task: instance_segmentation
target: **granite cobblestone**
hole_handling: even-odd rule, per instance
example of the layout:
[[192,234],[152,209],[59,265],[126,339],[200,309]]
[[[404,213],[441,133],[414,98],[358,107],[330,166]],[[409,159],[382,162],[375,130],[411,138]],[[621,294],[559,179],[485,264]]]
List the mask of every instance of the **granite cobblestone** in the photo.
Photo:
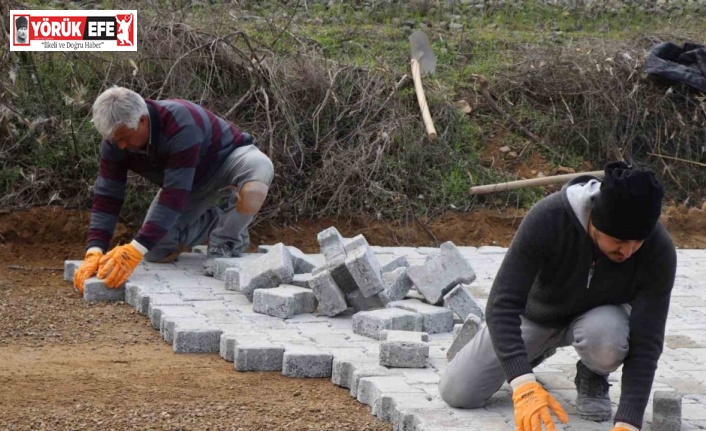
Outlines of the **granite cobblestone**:
[[[447,407],[439,397],[437,384],[448,363],[446,357],[454,337],[450,332],[428,335],[429,355],[426,368],[387,368],[379,365],[380,341],[376,340],[381,330],[395,328],[371,323],[362,335],[354,333],[354,311],[349,309],[331,318],[320,311],[295,315],[287,320],[255,313],[248,298],[241,293],[226,290],[226,282],[201,275],[203,256],[193,254],[172,264],[141,263],[125,287],[125,301],[150,318],[153,325],[176,352],[216,352],[242,370],[282,370],[286,356],[295,359],[284,373],[304,377],[330,377],[333,383],[349,390],[352,396],[371,406],[373,414],[386,421],[392,422],[395,430],[459,430],[463,429],[510,430],[514,428],[512,403],[507,383],[482,409],[462,410]],[[677,276],[673,292],[664,350],[659,363],[652,391],[682,393],[682,430],[706,430],[706,284],[706,250],[679,250]],[[570,417],[570,429],[583,431],[606,429],[605,424],[595,424],[580,420],[576,414],[573,375],[578,357],[572,348],[563,348],[536,369],[538,378],[566,409]],[[471,264],[477,278],[467,288],[483,310],[494,277],[507,250],[499,247],[457,247],[459,254]],[[438,255],[439,249],[430,248],[370,246],[370,250],[382,264],[408,262],[410,266],[423,264],[427,257]],[[621,374],[619,370],[610,375],[612,401],[615,409],[619,400]],[[645,417],[644,431],[653,431],[653,420],[663,420],[652,412],[654,396],[651,396]],[[80,262],[66,261],[64,278],[71,282],[72,273]],[[227,261],[228,266],[235,268],[263,254]],[[422,330],[421,322],[417,322],[408,329]],[[420,298],[417,292],[411,291],[405,298]],[[321,263],[323,256],[308,256]],[[303,264],[301,270],[309,270],[311,265]],[[308,366],[315,361],[318,368]],[[226,275],[224,265],[220,276]],[[410,313],[400,310],[392,313]]]

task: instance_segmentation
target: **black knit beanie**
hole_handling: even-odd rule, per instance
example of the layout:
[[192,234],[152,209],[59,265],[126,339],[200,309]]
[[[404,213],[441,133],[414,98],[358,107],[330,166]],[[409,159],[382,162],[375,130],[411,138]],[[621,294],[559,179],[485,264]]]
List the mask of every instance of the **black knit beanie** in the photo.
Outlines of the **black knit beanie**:
[[632,167],[623,162],[612,162],[605,167],[605,176],[600,187],[600,192],[595,200],[591,213],[591,220],[596,229],[618,239],[629,240],[643,240],[650,236],[660,216],[664,191],[663,186],[651,171]]

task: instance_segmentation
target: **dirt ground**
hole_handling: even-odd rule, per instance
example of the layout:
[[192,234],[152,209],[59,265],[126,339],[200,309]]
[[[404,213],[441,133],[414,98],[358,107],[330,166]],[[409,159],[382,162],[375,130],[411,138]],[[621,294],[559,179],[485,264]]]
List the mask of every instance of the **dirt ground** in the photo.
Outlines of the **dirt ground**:
[[[0,215],[0,388],[0,430],[273,430],[389,430],[390,426],[371,417],[369,408],[358,403],[345,390],[335,387],[328,379],[300,380],[285,378],[277,373],[239,373],[217,355],[175,355],[146,320],[126,304],[87,304],[63,280],[63,260],[82,258],[88,213],[54,208],[35,208],[29,211]],[[417,220],[408,225],[362,219],[305,221],[289,226],[261,223],[252,232],[253,246],[283,241],[307,252],[317,252],[316,233],[334,224],[345,237],[361,233],[374,245],[435,245],[448,239],[459,245],[508,245],[523,215],[523,211],[499,213],[486,210],[467,214],[448,213],[433,220]],[[668,207],[662,219],[680,248],[706,248],[706,218],[702,208]],[[118,241],[128,241],[133,232],[121,225],[117,232]]]
[[250,430],[389,430],[390,426],[372,417],[368,407],[358,403],[344,390],[333,385],[329,379],[290,379],[275,373],[238,373],[217,355],[176,355],[146,320],[126,304],[89,304],[84,302],[63,279],[62,261],[82,255],[84,247],[79,244],[24,245],[12,242],[0,245],[0,413],[0,430]]

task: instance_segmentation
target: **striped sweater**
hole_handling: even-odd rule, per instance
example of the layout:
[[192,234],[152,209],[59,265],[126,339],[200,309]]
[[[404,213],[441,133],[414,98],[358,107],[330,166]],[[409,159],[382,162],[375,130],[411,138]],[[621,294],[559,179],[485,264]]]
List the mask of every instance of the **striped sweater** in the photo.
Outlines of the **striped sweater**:
[[99,175],[95,183],[92,211],[87,244],[88,248],[99,247],[105,251],[109,246],[123,204],[128,170],[135,172],[162,188],[156,208],[142,226],[135,239],[148,250],[158,243],[177,221],[186,206],[190,192],[207,183],[214,175],[227,157],[235,148],[252,144],[253,140],[249,134],[239,131],[235,126],[196,104],[183,100],[166,100],[158,101],[146,99],[150,123],[150,136],[148,145],[141,151],[120,150],[114,143],[105,140],[101,143]]

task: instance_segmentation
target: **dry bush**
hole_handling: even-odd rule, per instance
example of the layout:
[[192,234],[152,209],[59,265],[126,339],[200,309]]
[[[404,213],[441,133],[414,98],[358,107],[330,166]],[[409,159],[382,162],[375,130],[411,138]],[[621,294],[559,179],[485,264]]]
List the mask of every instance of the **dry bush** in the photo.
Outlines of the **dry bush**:
[[[90,203],[92,182],[96,175],[98,138],[90,123],[90,106],[97,95],[111,85],[126,86],[151,99],[182,98],[201,104],[255,136],[259,147],[275,162],[276,178],[263,214],[292,220],[302,216],[373,213],[405,213],[414,209],[406,196],[432,193],[439,185],[429,181],[424,168],[432,161],[440,172],[457,162],[446,142],[453,142],[453,116],[457,114],[442,101],[435,118],[441,138],[432,149],[427,146],[410,79],[397,74],[383,64],[373,69],[331,62],[318,51],[316,45],[300,40],[295,53],[276,56],[269,47],[225,26],[207,31],[182,23],[178,14],[159,10],[153,17],[143,13],[140,19],[141,46],[136,53],[40,53],[12,56],[12,67],[18,79],[5,83],[14,89],[4,104],[17,112],[11,137],[0,149],[0,164],[20,172],[4,186],[10,191],[0,198],[0,208],[51,203],[84,208]],[[127,198],[128,221],[138,223],[155,187],[132,175]],[[46,139],[48,144],[40,153],[54,158],[41,164],[18,142]],[[432,100],[441,92],[431,87],[428,95]]]
[[599,166],[608,161],[622,158],[640,165],[649,165],[662,176],[677,198],[686,199],[703,195],[702,185],[706,179],[705,159],[706,145],[706,104],[704,95],[681,84],[670,86],[647,77],[642,71],[645,56],[650,47],[661,41],[680,43],[684,36],[663,35],[648,38],[643,36],[627,42],[586,39],[572,45],[522,49],[517,56],[523,60],[506,73],[496,77],[495,91],[504,99],[512,101],[516,106],[512,111],[521,116],[523,110],[543,113],[538,123],[527,125],[536,130],[561,153],[574,155],[596,162]]

